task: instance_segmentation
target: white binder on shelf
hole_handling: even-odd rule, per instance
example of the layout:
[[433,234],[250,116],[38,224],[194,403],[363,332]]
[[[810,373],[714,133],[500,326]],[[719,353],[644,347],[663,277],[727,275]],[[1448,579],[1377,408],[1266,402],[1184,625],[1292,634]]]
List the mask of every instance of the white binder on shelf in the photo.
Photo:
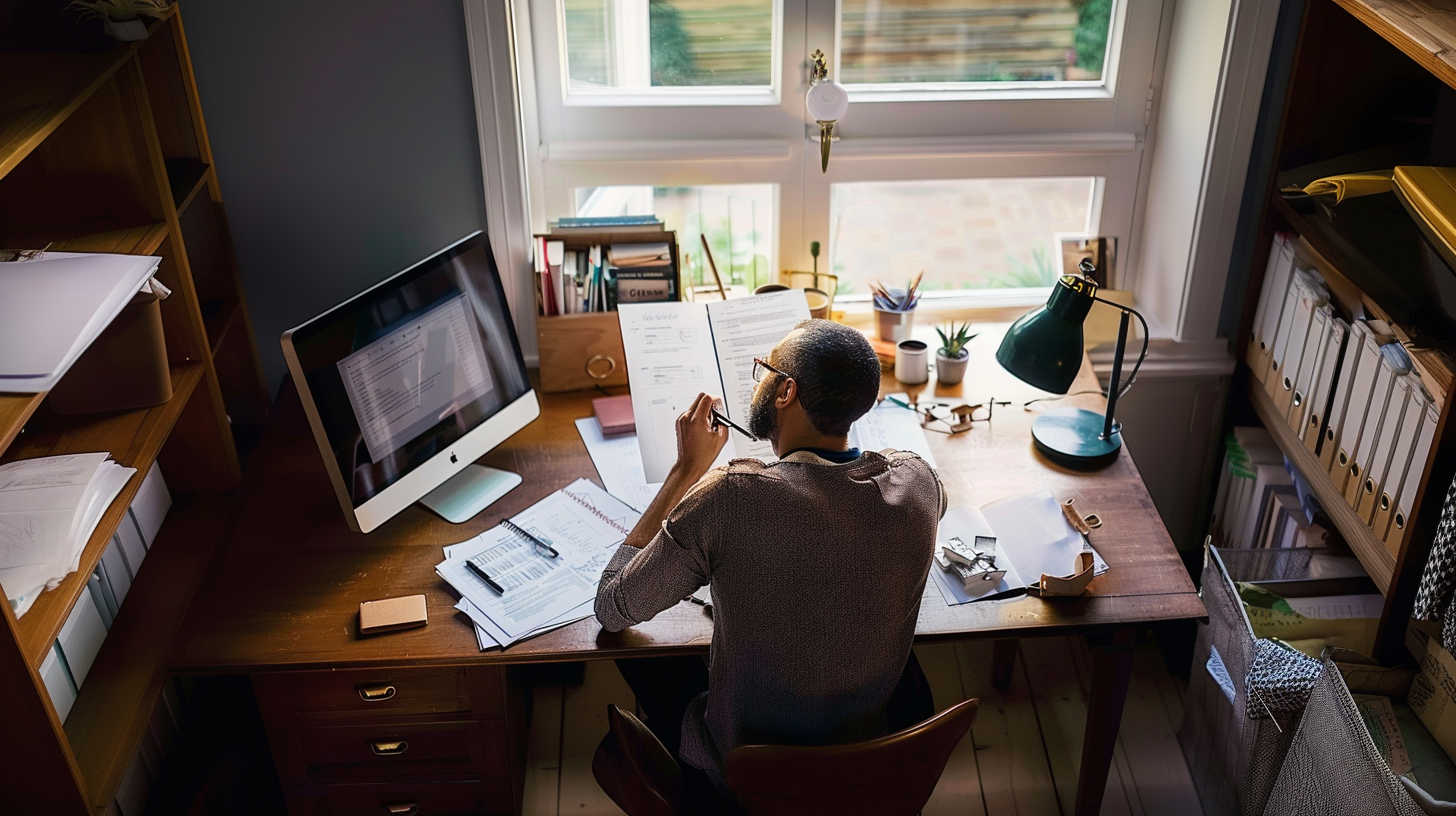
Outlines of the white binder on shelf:
[[1327,302],[1328,296],[1321,281],[1310,271],[1296,271],[1295,278],[1299,291],[1292,323],[1284,348],[1284,358],[1281,366],[1278,386],[1274,393],[1275,404],[1281,415],[1287,416],[1292,401],[1295,384],[1302,361],[1302,356],[1309,332],[1313,329],[1313,317],[1317,310]]
[[1371,527],[1377,537],[1385,541],[1395,509],[1396,500],[1410,467],[1412,454],[1419,438],[1426,413],[1431,404],[1431,400],[1422,386],[1419,377],[1413,375],[1408,378],[1412,386],[1402,414],[1401,424],[1393,445],[1384,480],[1380,485]]
[[1290,366],[1295,373],[1289,404],[1285,416],[1290,427],[1298,434],[1302,429],[1307,400],[1315,372],[1320,363],[1320,357],[1324,350],[1327,326],[1333,315],[1333,309],[1326,303],[1314,310],[1303,345],[1297,370]]
[[78,691],[82,686],[106,637],[107,633],[102,617],[89,592],[84,592],[79,595],[76,603],[61,629],[58,639],[61,655],[70,671],[71,676]]
[[1380,347],[1381,357],[1374,381],[1362,430],[1349,469],[1349,476],[1344,489],[1345,499],[1351,508],[1357,508],[1374,447],[1387,416],[1393,421],[1398,421],[1400,407],[1389,412],[1395,392],[1395,380],[1409,372],[1408,359],[1397,344],[1389,344]]
[[1246,359],[1255,378],[1262,382],[1267,372],[1274,335],[1277,330],[1284,294],[1287,290],[1294,261],[1294,236],[1288,233],[1276,233],[1270,250],[1251,333]]
[[47,653],[40,667],[40,675],[60,722],[65,722],[78,694],[61,659],[58,646],[54,644]]
[[[115,536],[103,552],[101,563],[118,609],[125,599],[131,587],[132,577],[118,540]],[[121,524],[126,525],[130,524],[129,519],[123,519]]]
[[1384,539],[1387,550],[1397,557],[1407,529],[1412,520],[1413,503],[1421,487],[1435,438],[1439,416],[1439,409],[1432,401],[1427,407],[1395,504],[1388,530]]
[[1369,420],[1372,392],[1377,374],[1381,368],[1379,345],[1373,335],[1366,334],[1357,352],[1360,358],[1352,381],[1341,424],[1337,450],[1329,470],[1335,488],[1340,494],[1344,493],[1355,457],[1357,445],[1364,427]]
[[1407,404],[1414,389],[1419,389],[1418,378],[1406,372],[1397,375],[1384,411],[1384,417],[1375,439],[1366,467],[1366,471],[1356,502],[1356,513],[1368,525],[1373,525],[1374,513],[1389,470],[1389,463],[1404,420]]
[[1320,447],[1320,461],[1325,470],[1332,473],[1343,430],[1344,419],[1350,395],[1353,390],[1364,341],[1370,332],[1361,320],[1353,320],[1349,328],[1342,359],[1333,384],[1333,392],[1324,425],[1323,437]]
[[1285,296],[1279,324],[1272,344],[1270,364],[1264,383],[1265,391],[1278,405],[1285,373],[1286,359],[1289,355],[1290,339],[1298,327],[1301,339],[1308,326],[1310,311],[1305,310],[1301,323],[1300,305],[1306,293],[1305,278],[1298,269],[1293,274]]
[[1342,359],[1345,339],[1348,333],[1348,324],[1341,318],[1332,316],[1327,325],[1319,363],[1306,400],[1305,411],[1299,429],[1299,434],[1311,454],[1318,454],[1323,428],[1332,400],[1334,382]]

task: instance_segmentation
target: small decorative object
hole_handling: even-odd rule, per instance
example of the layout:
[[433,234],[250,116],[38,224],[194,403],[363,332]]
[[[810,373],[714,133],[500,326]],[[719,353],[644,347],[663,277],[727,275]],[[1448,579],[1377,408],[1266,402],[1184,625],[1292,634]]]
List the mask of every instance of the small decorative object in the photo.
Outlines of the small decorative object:
[[51,245],[49,242],[45,247],[34,249],[0,249],[0,263],[15,262],[19,262],[43,259],[46,251]]
[[170,9],[170,0],[72,0],[67,7],[79,10],[81,19],[102,19],[104,33],[121,42],[143,41],[147,35],[146,23],[140,18],[161,19]]
[[971,333],[969,323],[961,324],[958,328],[953,321],[947,329],[937,327],[936,332],[942,343],[936,354],[936,369],[938,382],[943,385],[957,385],[963,380],[969,357],[969,353],[965,346],[979,334]]
[[836,140],[834,129],[837,122],[848,112],[849,102],[847,93],[843,87],[828,77],[827,59],[821,50],[817,50],[811,55],[810,86],[805,99],[806,109],[819,125],[821,150],[821,172],[826,173],[832,141]]
[[894,374],[897,380],[908,385],[922,384],[928,381],[928,345],[922,341],[910,339],[901,341],[896,348],[896,359],[894,369]]
[[886,288],[878,282],[870,282],[870,288],[874,296],[874,305],[877,321],[877,333],[880,339],[892,342],[898,342],[909,338],[913,329],[914,311],[918,303],[917,289],[923,277],[923,270],[911,281],[906,289]]
[[936,552],[936,561],[943,570],[959,577],[967,591],[971,591],[977,583],[988,582],[994,586],[1001,582],[1007,571],[1004,567],[998,567],[994,553],[996,542],[995,537],[975,536],[975,546],[968,545],[959,537],[953,537]]

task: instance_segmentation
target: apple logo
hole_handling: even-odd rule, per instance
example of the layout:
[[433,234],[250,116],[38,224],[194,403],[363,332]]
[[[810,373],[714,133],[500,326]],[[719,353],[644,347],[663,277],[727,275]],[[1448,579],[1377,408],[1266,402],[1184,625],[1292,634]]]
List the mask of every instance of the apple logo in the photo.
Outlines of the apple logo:
[[458,463],[457,455],[453,452],[451,452],[450,457],[450,462],[453,464]]

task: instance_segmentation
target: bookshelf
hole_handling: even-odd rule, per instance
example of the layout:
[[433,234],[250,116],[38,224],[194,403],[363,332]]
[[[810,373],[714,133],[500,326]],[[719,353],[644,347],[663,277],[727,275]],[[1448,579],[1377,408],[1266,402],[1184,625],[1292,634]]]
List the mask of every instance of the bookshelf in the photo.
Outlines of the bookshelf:
[[1321,464],[1285,422],[1283,415],[1243,362],[1237,379],[1243,399],[1231,407],[1234,424],[1256,420],[1267,428],[1284,454],[1304,475],[1334,525],[1386,598],[1373,655],[1390,666],[1410,661],[1407,638],[1414,595],[1432,543],[1446,489],[1456,471],[1456,430],[1451,419],[1453,384],[1456,379],[1456,350],[1438,343],[1414,343],[1393,302],[1418,294],[1393,270],[1361,267],[1344,254],[1327,223],[1290,205],[1277,191],[1279,172],[1395,143],[1420,145],[1429,155],[1410,164],[1456,164],[1448,139],[1437,136],[1456,124],[1456,49],[1456,14],[1435,12],[1420,0],[1311,0],[1305,5],[1293,67],[1285,95],[1268,187],[1260,210],[1253,266],[1244,294],[1243,318],[1236,335],[1236,358],[1244,361],[1269,249],[1276,231],[1296,233],[1313,251],[1315,264],[1343,306],[1357,305],[1392,324],[1406,347],[1425,386],[1441,410],[1434,443],[1406,529],[1394,552],[1351,510]]
[[[224,207],[196,91],[181,18],[176,8],[150,26],[148,39],[89,52],[0,54],[0,173],[0,246],[155,255],[163,259],[157,275],[174,292],[161,306],[174,396],[161,405],[136,410],[63,416],[46,405],[46,395],[0,395],[0,462],[66,453],[105,450],[119,463],[139,470],[106,512],[83,551],[79,567],[17,620],[6,603],[0,616],[0,715],[17,750],[0,767],[7,811],[65,814],[103,813],[111,806],[166,680],[165,661],[181,621],[230,516],[231,493],[242,481],[238,443],[264,422],[269,402],[239,281]],[[37,672],[150,467],[161,461],[175,503],[62,727]]]

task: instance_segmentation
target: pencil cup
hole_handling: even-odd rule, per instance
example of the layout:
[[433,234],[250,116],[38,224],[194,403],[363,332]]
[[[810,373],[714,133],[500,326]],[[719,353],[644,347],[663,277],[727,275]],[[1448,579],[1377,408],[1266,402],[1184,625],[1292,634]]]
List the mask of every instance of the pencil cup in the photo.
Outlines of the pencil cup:
[[877,332],[878,338],[883,341],[897,343],[910,337],[913,329],[914,311],[898,312],[875,309]]
[[909,385],[923,384],[928,381],[928,344],[918,340],[903,340],[897,344],[894,371],[895,378],[900,382]]

